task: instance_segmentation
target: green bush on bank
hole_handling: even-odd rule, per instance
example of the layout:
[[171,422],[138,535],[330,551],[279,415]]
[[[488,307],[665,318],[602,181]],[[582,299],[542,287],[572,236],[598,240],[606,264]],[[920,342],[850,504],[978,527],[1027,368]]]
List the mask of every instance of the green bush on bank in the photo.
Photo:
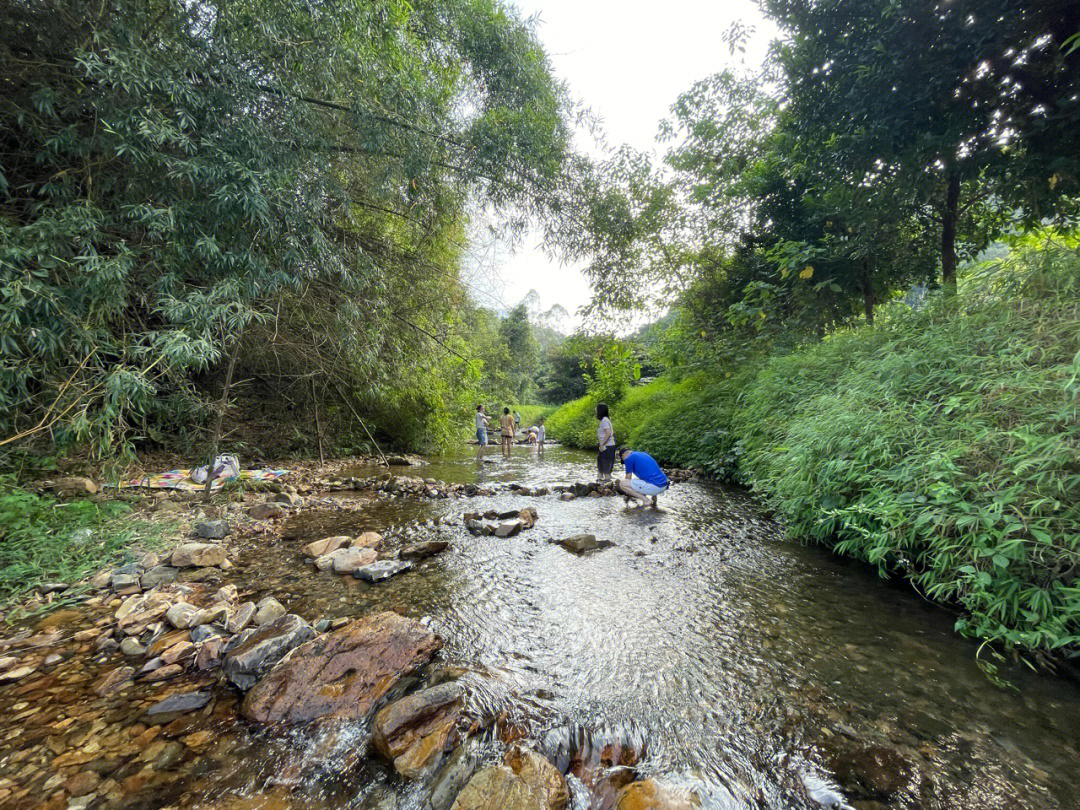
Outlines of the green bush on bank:
[[[970,273],[957,299],[932,298],[920,312],[897,306],[881,313],[876,326],[841,331],[797,351],[720,380],[700,376],[677,382],[664,379],[634,390],[612,409],[616,434],[667,463],[700,467],[719,477],[739,476],[787,520],[789,532],[878,566],[883,575],[902,574],[930,599],[957,604],[966,612],[956,626],[963,633],[1041,656],[1053,652],[1080,654],[1080,482],[1080,256],[1073,245],[1048,243],[1026,247]],[[578,399],[551,416],[552,435],[576,443],[591,412],[590,403]]]

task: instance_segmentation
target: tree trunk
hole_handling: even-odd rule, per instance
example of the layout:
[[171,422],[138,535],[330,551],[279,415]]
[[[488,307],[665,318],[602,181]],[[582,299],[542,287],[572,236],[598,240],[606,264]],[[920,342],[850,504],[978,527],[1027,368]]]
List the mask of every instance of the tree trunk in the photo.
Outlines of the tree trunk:
[[212,434],[207,476],[204,492],[204,500],[210,501],[212,493],[212,483],[214,479],[214,465],[218,455],[220,438],[223,421],[226,410],[234,372],[238,357],[241,342],[239,335],[235,339],[235,344],[227,367],[226,376],[221,397],[216,410],[215,422]]
[[319,416],[319,409],[314,378],[312,376],[311,381],[311,393],[313,408],[318,450],[320,461],[320,465],[325,465],[322,431]]
[[941,252],[942,274],[942,283],[947,293],[956,293],[956,276],[957,259],[956,254],[956,242],[960,189],[960,175],[954,171],[948,175],[945,202],[942,213],[942,245]]
[[874,317],[875,296],[872,281],[872,277],[871,266],[869,257],[864,258],[861,279],[861,284],[863,296],[864,310],[865,315],[868,325],[873,325]]

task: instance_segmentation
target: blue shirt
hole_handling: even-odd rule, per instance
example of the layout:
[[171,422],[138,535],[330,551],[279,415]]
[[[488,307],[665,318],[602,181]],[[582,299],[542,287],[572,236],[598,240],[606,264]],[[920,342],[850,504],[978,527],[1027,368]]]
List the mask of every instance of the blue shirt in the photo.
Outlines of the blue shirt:
[[635,475],[642,480],[657,487],[663,487],[668,485],[668,479],[655,460],[646,453],[639,451],[629,452],[624,461],[625,473]]

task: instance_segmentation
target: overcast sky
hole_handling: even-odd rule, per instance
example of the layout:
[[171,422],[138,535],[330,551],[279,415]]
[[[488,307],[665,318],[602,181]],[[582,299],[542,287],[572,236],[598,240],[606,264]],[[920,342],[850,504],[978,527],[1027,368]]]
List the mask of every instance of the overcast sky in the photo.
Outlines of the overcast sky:
[[[624,142],[641,151],[656,151],[655,138],[660,120],[666,117],[677,96],[698,80],[742,62],[754,67],[759,65],[776,30],[763,18],[753,0],[519,0],[515,3],[526,17],[539,16],[538,34],[550,56],[556,75],[569,84],[571,92],[601,118],[607,142],[612,148]],[[493,277],[490,284],[472,280],[480,304],[513,306],[532,289],[538,290],[544,310],[559,303],[572,314],[590,299],[591,291],[578,269],[550,261],[538,247],[534,237],[512,254],[489,262]],[[721,37],[737,19],[758,29],[744,54],[731,55]],[[594,152],[587,135],[579,136],[579,148]],[[573,327],[581,322],[574,316]]]

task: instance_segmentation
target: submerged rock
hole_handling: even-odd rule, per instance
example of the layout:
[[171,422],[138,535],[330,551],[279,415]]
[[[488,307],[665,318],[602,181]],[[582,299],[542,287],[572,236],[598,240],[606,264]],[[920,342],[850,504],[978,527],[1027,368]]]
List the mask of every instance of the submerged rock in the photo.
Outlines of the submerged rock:
[[440,553],[449,547],[449,542],[445,541],[427,541],[410,545],[402,548],[399,553],[400,560],[420,560]]
[[207,705],[212,698],[212,693],[208,691],[195,691],[191,692],[173,694],[163,699],[146,710],[145,717],[153,724],[166,724],[182,714],[200,709]]
[[383,560],[356,569],[353,573],[355,577],[371,584],[383,581],[412,568],[412,564],[408,562]]
[[296,614],[286,614],[253,632],[229,651],[223,661],[223,669],[227,678],[240,689],[249,689],[255,685],[257,680],[266,673],[290,651],[315,636],[315,630]]
[[692,810],[700,806],[700,801],[696,795],[688,791],[666,788],[658,784],[655,780],[649,779],[632,783],[619,792],[616,802],[616,810]]
[[377,553],[374,549],[359,547],[351,547],[347,548],[340,548],[315,560],[316,568],[323,571],[332,569],[336,573],[351,573],[361,566],[369,565],[377,560]]
[[881,745],[872,745],[861,748],[842,752],[833,761],[833,768],[841,784],[852,792],[866,798],[887,798],[905,786],[909,780],[911,768],[906,759],[895,749]]
[[420,623],[390,611],[357,620],[338,630],[306,642],[254,686],[245,698],[241,710],[246,719],[262,723],[300,723],[320,719],[365,719],[380,699],[403,677],[429,661],[442,644],[441,640]]
[[378,712],[374,720],[373,739],[376,749],[393,762],[397,771],[407,778],[417,777],[439,762],[443,753],[453,741],[452,736],[462,711],[463,688],[455,682],[446,682],[421,691],[390,704]]
[[504,759],[505,764],[486,767],[475,774],[459,794],[451,810],[565,810],[569,800],[569,789],[563,776],[546,758],[531,750],[517,746],[508,751]]
[[588,551],[610,547],[614,545],[611,541],[605,540],[598,540],[593,534],[578,534],[556,541],[559,545],[572,552],[577,554],[581,554]]

